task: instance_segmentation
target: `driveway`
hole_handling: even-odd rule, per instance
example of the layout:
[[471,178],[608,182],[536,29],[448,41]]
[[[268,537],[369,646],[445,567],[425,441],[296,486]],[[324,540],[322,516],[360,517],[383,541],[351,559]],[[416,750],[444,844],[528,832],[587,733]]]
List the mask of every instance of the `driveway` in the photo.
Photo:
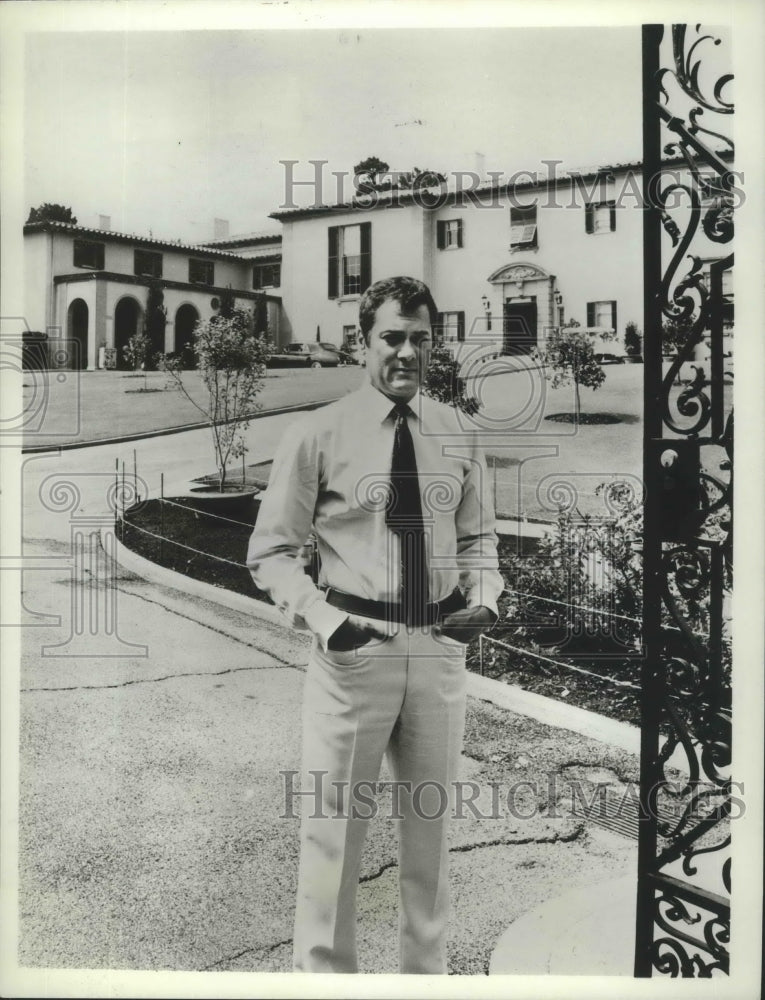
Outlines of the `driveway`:
[[[285,775],[298,764],[297,718],[307,646],[304,638],[209,601],[145,581],[113,566],[100,550],[97,532],[111,521],[109,494],[115,459],[131,460],[134,446],[141,475],[186,478],[210,452],[206,431],[195,431],[123,446],[97,447],[24,459],[24,639],[20,678],[20,730],[5,735],[20,746],[19,855],[19,962],[33,968],[254,971],[288,971],[297,851],[297,820],[285,816]],[[622,786],[638,776],[635,756],[471,698],[462,774],[481,788],[482,817],[468,812],[453,824],[451,849],[455,908],[449,966],[454,974],[486,975],[493,947],[509,923],[566,888],[593,886],[635,869],[635,842],[598,831],[577,811],[573,787],[588,790],[603,780]],[[395,971],[396,880],[395,824],[382,810],[370,834],[360,895],[359,925],[361,968],[368,972]],[[268,457],[292,414],[255,421],[250,431],[251,458]],[[504,805],[492,813],[485,796],[499,787]],[[528,971],[519,952],[514,972]],[[594,946],[593,972],[600,971]]]

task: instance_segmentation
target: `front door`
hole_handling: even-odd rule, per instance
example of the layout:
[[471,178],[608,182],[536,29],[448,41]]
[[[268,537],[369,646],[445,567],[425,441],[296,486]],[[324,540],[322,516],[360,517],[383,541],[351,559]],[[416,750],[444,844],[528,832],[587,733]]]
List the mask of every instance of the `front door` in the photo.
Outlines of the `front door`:
[[504,305],[503,330],[503,354],[529,354],[537,345],[537,305],[535,297],[525,301],[507,300]]

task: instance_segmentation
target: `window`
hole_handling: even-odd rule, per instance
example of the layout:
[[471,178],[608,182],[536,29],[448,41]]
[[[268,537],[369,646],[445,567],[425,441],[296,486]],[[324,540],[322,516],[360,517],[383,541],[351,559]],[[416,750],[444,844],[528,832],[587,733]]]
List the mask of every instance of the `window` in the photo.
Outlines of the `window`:
[[616,211],[614,202],[603,202],[595,204],[589,204],[585,206],[585,226],[587,234],[594,234],[615,231]]
[[371,283],[371,223],[328,227],[328,297],[333,298],[363,294]]
[[434,332],[434,340],[439,343],[463,342],[465,338],[465,315],[464,311],[453,311],[451,312],[439,312],[437,318],[436,328]]
[[210,261],[195,259],[189,259],[189,282],[210,285],[214,285],[214,264]]
[[454,249],[463,247],[463,223],[461,219],[454,219],[452,220],[441,220],[437,221],[437,245],[438,249]]
[[76,239],[73,246],[73,266],[100,270],[104,269],[104,260],[105,244],[86,240]]
[[162,276],[162,265],[163,261],[161,253],[146,250],[136,249],[134,252],[134,275],[145,276],[158,278]]
[[537,247],[537,210],[535,205],[527,207],[511,207],[510,212],[511,236],[510,249],[532,249]]
[[587,302],[587,327],[600,327],[616,331],[617,327],[617,304],[615,300],[604,300],[606,301]]
[[253,289],[260,289],[270,287],[279,287],[280,283],[280,263],[276,262],[256,264],[253,268]]

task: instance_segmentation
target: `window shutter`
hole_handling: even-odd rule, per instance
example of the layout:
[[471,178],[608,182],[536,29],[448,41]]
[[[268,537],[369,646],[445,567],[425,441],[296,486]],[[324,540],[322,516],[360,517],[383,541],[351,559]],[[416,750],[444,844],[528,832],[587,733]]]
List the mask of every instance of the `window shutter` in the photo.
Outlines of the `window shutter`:
[[615,204],[611,203],[609,207],[610,207],[610,230],[615,232],[616,224],[616,211]]
[[333,226],[328,228],[328,298],[332,299],[338,297],[338,259],[339,227]]
[[445,221],[439,220],[437,223],[437,249],[444,249],[446,244],[446,225]]
[[457,338],[458,342],[464,342],[465,336],[465,311],[457,311]]
[[361,253],[360,272],[360,292],[363,294],[371,284],[371,222],[366,222],[360,224],[360,247]]
[[585,208],[585,226],[587,234],[592,234],[594,231],[594,211],[592,205],[587,205]]
[[587,302],[587,326],[591,327],[595,326],[595,302]]
[[463,219],[458,220],[457,233],[457,246],[462,249],[463,245]]
[[610,304],[611,304],[611,325],[614,331],[618,330],[617,329],[617,302],[613,299]]

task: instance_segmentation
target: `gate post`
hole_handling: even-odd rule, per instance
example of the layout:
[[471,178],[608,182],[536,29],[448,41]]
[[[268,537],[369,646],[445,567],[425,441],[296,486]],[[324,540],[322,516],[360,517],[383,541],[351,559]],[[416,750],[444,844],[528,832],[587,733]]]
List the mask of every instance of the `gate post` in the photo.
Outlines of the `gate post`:
[[[644,365],[644,467],[645,503],[643,609],[644,658],[642,672],[640,829],[639,833],[635,976],[707,977],[728,972],[731,790],[730,639],[724,618],[724,594],[732,586],[732,413],[726,393],[723,354],[724,327],[733,317],[723,291],[725,274],[732,267],[733,255],[719,247],[733,240],[732,143],[722,129],[734,106],[724,98],[731,75],[705,62],[707,49],[719,41],[699,26],[673,25],[670,37],[659,24],[643,27]],[[665,324],[672,333],[673,358],[664,372]],[[673,752],[685,755],[684,771],[669,771],[668,762]],[[663,156],[671,159],[674,170],[669,176]],[[702,139],[713,137],[714,152]]]

